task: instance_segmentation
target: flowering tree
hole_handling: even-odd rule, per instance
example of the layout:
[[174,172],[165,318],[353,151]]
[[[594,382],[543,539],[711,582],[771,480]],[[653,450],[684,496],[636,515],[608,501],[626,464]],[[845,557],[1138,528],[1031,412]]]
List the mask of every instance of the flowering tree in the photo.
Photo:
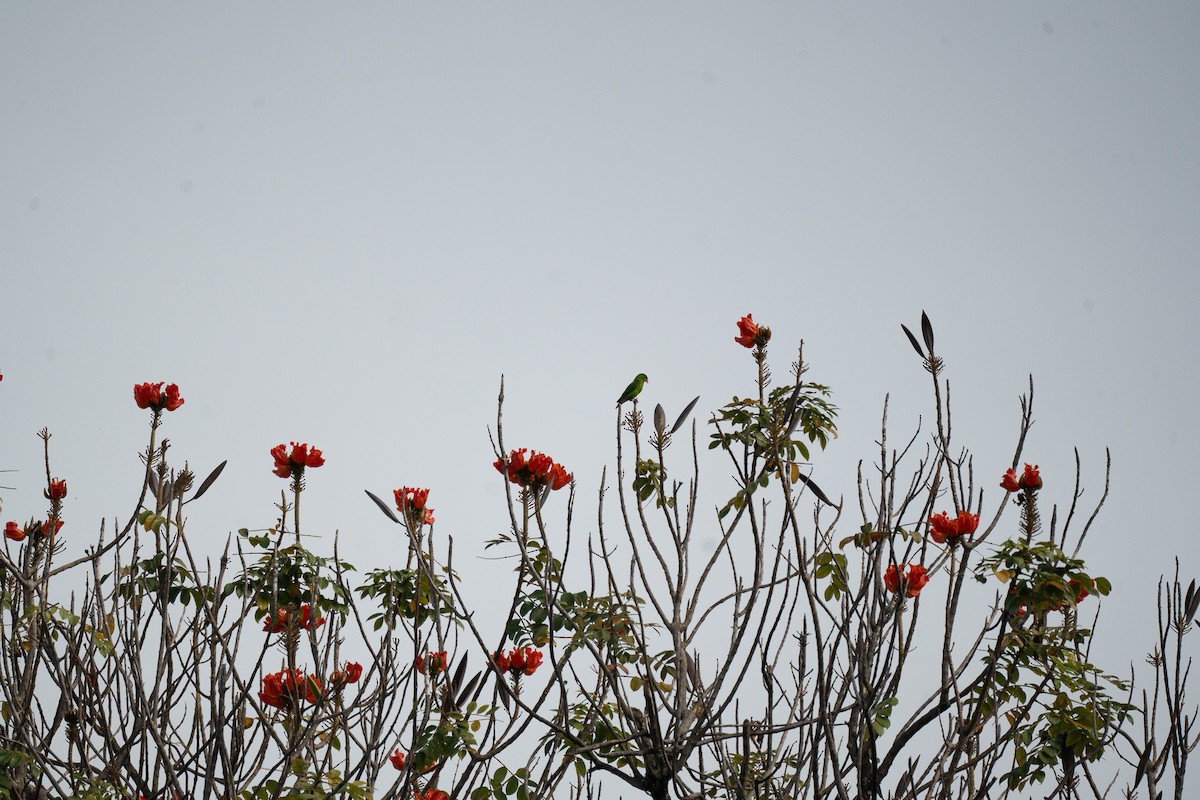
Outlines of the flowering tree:
[[[891,446],[885,423],[877,463],[858,475],[856,501],[832,500],[810,473],[811,454],[837,435],[831,389],[808,379],[802,348],[784,382],[773,381],[768,354],[772,331],[745,316],[734,339],[754,361],[749,393],[714,411],[702,427],[690,403],[670,425],[661,404],[647,417],[639,405],[647,377],[640,373],[617,401],[612,505],[606,477],[596,528],[578,534],[572,473],[547,453],[509,446],[498,415],[492,463],[505,487],[506,531],[482,546],[515,563],[501,625],[482,622],[454,568],[454,536],[436,530],[429,488],[397,487],[390,502],[366,492],[407,544],[404,564],[360,573],[336,552],[315,553],[302,544],[301,498],[327,463],[322,449],[298,442],[269,448],[274,474],[288,482],[273,527],[240,530],[220,554],[198,553],[189,542],[184,511],[219,479],[224,463],[201,479],[173,463],[159,429],[185,402],[175,383],[134,386],[135,405],[151,413],[143,479],[131,518],[73,561],[62,558],[67,483],[53,476],[46,430],[46,513],[7,522],[0,560],[5,625],[0,628],[0,793],[27,798],[465,798],[598,797],[604,791],[661,798],[987,798],[1021,794],[1037,783],[1052,797],[1104,796],[1142,785],[1182,797],[1188,755],[1199,739],[1184,692],[1189,671],[1182,644],[1200,605],[1195,585],[1164,584],[1151,681],[1135,703],[1128,683],[1092,664],[1079,609],[1110,593],[1109,581],[1088,571],[1080,552],[1100,509],[1078,510],[1078,477],[1063,514],[1051,513],[1055,482],[1024,458],[1033,394],[1023,398],[1012,460],[977,485],[973,457],[951,437],[949,398],[927,317],[919,337],[903,329],[930,377],[936,423],[928,443]],[[701,444],[725,459],[732,477],[711,517],[698,486]],[[1128,770],[1096,769],[1109,753]]]

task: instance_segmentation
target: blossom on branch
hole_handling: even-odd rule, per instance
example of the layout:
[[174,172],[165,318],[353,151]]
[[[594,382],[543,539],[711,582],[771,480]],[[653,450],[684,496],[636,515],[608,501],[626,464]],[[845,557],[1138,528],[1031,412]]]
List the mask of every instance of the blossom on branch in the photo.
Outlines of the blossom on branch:
[[893,564],[888,567],[884,576],[885,587],[892,593],[897,593],[903,583],[908,597],[917,597],[929,579],[925,568],[919,564],[909,564],[907,574],[901,579],[897,565]]
[[333,686],[340,688],[346,685],[356,683],[360,680],[363,670],[361,664],[354,662],[348,662],[342,670],[337,670],[332,673],[330,677],[330,681]]
[[527,447],[511,451],[507,464],[503,458],[498,458],[493,464],[497,471],[508,476],[509,482],[537,491],[547,486],[552,490],[558,490],[570,483],[573,477],[562,465],[557,463],[548,455],[535,451],[526,459]]
[[165,391],[163,390],[164,382],[144,383],[135,385],[133,389],[135,401],[138,407],[144,409],[148,408],[157,412],[162,410],[173,411],[182,406],[185,401],[180,395],[178,386],[174,384],[167,385]]
[[436,674],[446,671],[448,664],[447,651],[444,650],[440,651],[430,651],[426,656],[417,656],[414,660],[414,668],[421,674],[432,673]]
[[321,466],[325,463],[321,450],[306,444],[291,443],[291,449],[281,443],[269,451],[275,462],[273,473],[282,478],[299,477],[306,467],[316,468]]
[[968,512],[959,512],[955,519],[951,519],[943,512],[930,517],[928,521],[931,527],[930,536],[935,542],[942,544],[949,540],[953,542],[958,537],[974,533],[978,526],[979,516]]
[[414,791],[413,796],[415,800],[450,800],[450,796],[444,791],[430,788],[420,792]]
[[21,529],[16,521],[10,521],[6,523],[4,534],[5,537],[13,541],[19,542],[23,541],[26,537],[25,531]]
[[1040,476],[1039,466],[1026,463],[1022,474],[1019,479],[1014,469],[1008,469],[1002,479],[1000,486],[1009,492],[1015,492],[1022,489],[1037,490],[1043,487],[1043,482]]
[[507,653],[500,651],[492,654],[493,661],[500,673],[508,673],[516,677],[532,675],[543,661],[543,654],[534,647],[527,646],[523,648],[513,648]]
[[435,521],[432,508],[427,508],[427,501],[430,490],[404,487],[393,491],[397,509],[413,524],[431,524]]
[[[303,630],[314,630],[325,624],[327,620],[319,615],[319,610],[314,617],[310,604],[304,604],[300,607],[297,619],[297,628]],[[279,608],[274,616],[264,620],[263,632],[276,633],[285,631],[290,621],[291,615],[287,608]]]
[[319,701],[323,693],[322,684],[316,676],[306,675],[303,670],[282,670],[282,671],[264,676],[261,680],[262,688],[258,693],[260,701],[267,705],[281,709],[286,709],[297,706],[303,701],[314,703]]
[[739,336],[735,337],[735,342],[747,348],[760,347],[765,347],[771,337],[771,332],[769,328],[756,324],[753,320],[751,314],[747,314],[738,321]]

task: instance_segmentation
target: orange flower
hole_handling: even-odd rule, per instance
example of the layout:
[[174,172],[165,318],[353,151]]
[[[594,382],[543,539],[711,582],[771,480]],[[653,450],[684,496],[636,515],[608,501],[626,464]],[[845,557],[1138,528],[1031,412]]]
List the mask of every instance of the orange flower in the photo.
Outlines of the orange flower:
[[[327,620],[317,615],[314,622],[311,605],[303,604],[300,608],[298,617],[297,628],[304,630],[314,630],[325,624]],[[263,631],[270,633],[282,632],[286,629],[290,619],[290,614],[288,608],[280,608],[273,617],[267,618],[264,622]]]
[[18,542],[23,541],[26,537],[26,533],[19,527],[17,522],[13,521],[7,522],[5,527],[4,536],[9,539]]
[[434,523],[433,509],[427,507],[427,501],[430,490],[407,487],[394,490],[395,501],[399,511],[414,524],[430,524]]
[[1001,487],[1010,492],[1015,492],[1021,489],[1037,490],[1043,487],[1043,482],[1040,476],[1039,466],[1026,463],[1022,475],[1019,480],[1014,469],[1008,469],[1001,481]]
[[543,654],[535,648],[528,646],[522,648],[514,648],[507,653],[499,652],[493,654],[493,660],[498,670],[502,673],[510,673],[516,677],[532,675],[543,661]]
[[532,647],[528,647],[518,650],[514,650],[510,653],[511,671],[518,672],[518,671],[527,676],[533,674],[541,663],[543,659],[543,654],[539,651]]
[[895,593],[900,590],[901,582],[906,588],[907,597],[917,597],[929,579],[925,568],[919,564],[909,564],[907,574],[902,581],[897,565],[893,564],[889,566],[885,573],[884,578],[885,587],[891,592]]
[[427,789],[422,792],[413,791],[414,800],[450,800],[450,796],[446,792],[435,789]]
[[1040,476],[1038,464],[1031,466],[1026,462],[1021,481],[1021,485],[1025,488],[1036,490],[1042,488],[1043,482]]
[[738,321],[739,336],[735,337],[735,342],[747,348],[760,347],[765,347],[771,337],[771,332],[769,328],[757,324],[753,321],[752,315],[748,314]]
[[974,533],[977,528],[979,516],[968,512],[959,512],[957,517],[952,521],[945,512],[930,517],[928,521],[931,527],[930,535],[933,540],[940,544],[963,535]]
[[64,499],[67,495],[67,486],[64,479],[54,479],[50,481],[49,487],[45,493],[46,498],[55,501]]
[[440,673],[446,670],[448,665],[447,651],[430,651],[426,656],[417,656],[414,660],[415,669],[422,674],[426,674],[427,672]]
[[350,684],[356,683],[360,680],[363,670],[361,664],[354,662],[348,662],[342,670],[334,671],[330,677],[330,682],[337,687],[341,687]]
[[738,321],[739,336],[735,337],[735,342],[747,348],[752,348],[755,343],[755,339],[758,333],[759,328],[754,322],[751,314],[747,314]]
[[297,705],[303,700],[312,703],[319,702],[323,692],[321,681],[315,676],[307,675],[301,670],[285,670],[264,676],[261,680],[263,688],[258,692],[260,701],[267,705],[282,709]]
[[525,456],[527,449],[512,450],[507,465],[503,458],[498,458],[493,464],[497,471],[507,475],[510,482],[537,491],[547,486],[552,490],[559,490],[571,482],[572,476],[562,465],[557,463],[548,455],[534,451],[527,461]]
[[970,535],[976,531],[979,523],[979,515],[966,512],[959,512],[958,516],[955,523],[958,535]]
[[179,387],[175,384],[168,384],[164,393],[163,388],[163,382],[147,383],[135,385],[133,390],[136,404],[143,409],[149,408],[156,411],[166,410],[173,411],[183,405],[185,401],[179,394]]
[[279,477],[286,478],[290,476],[299,477],[306,467],[320,467],[325,463],[321,450],[306,444],[299,444],[292,441],[290,452],[284,444],[280,444],[272,448],[270,452],[275,461],[274,472]]
[[[394,767],[399,771],[403,771],[409,760],[410,754],[407,755],[398,748],[388,757]],[[424,767],[420,772],[426,773],[432,770],[437,766],[436,761]],[[414,793],[414,797],[419,797],[418,793]],[[444,797],[449,797],[444,793],[440,793]]]
[[943,544],[947,539],[957,535],[954,521],[949,519],[945,512],[943,512],[930,517],[928,521],[931,527],[930,535],[936,543]]
[[1077,594],[1075,600],[1076,605],[1084,599],[1089,596],[1089,592],[1082,584],[1075,580],[1070,580],[1069,585],[1077,589]]

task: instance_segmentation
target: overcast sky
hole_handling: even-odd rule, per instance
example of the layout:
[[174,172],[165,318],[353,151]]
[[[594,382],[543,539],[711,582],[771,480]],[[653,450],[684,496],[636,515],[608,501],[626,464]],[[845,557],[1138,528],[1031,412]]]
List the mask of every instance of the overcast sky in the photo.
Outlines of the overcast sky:
[[[1106,609],[1112,670],[1152,646],[1144,631],[1157,577],[1181,555],[1187,578],[1200,571],[1193,543],[1195,480],[1200,207],[1200,6],[1194,3],[845,4],[667,3],[411,3],[5,4],[0,7],[0,460],[4,520],[44,514],[39,428],[51,428],[53,471],[70,485],[64,533],[80,543],[133,510],[149,414],[134,407],[131,386],[144,380],[178,382],[187,405],[166,420],[174,458],[202,472],[229,458],[225,476],[191,514],[190,536],[220,544],[231,530],[270,526],[283,482],[271,473],[270,447],[295,439],[323,448],[328,464],[311,475],[304,508],[308,531],[340,532],[346,557],[367,567],[402,559],[402,541],[361,491],[429,486],[439,525],[466,552],[507,524],[487,434],[502,373],[508,382],[507,441],[550,452],[579,478],[580,530],[592,530],[599,471],[612,460],[613,401],[637,371],[651,376],[643,398],[673,414],[697,393],[704,413],[752,389],[753,362],[732,340],[743,313],[772,326],[775,373],[782,378],[801,338],[815,379],[833,386],[843,435],[814,461],[814,476],[827,492],[853,497],[856,461],[873,458],[883,397],[891,391],[896,437],[929,418],[928,379],[899,329],[929,311],[954,389],[956,440],[975,452],[978,481],[992,491],[1013,455],[1020,394],[1034,375],[1037,421],[1026,452],[1046,476],[1045,498],[1069,502],[1075,446],[1084,462],[1085,502],[1100,492],[1106,446],[1114,458],[1112,496],[1091,537],[1091,564],[1117,587]],[[719,470],[709,478],[711,506],[731,494]]]

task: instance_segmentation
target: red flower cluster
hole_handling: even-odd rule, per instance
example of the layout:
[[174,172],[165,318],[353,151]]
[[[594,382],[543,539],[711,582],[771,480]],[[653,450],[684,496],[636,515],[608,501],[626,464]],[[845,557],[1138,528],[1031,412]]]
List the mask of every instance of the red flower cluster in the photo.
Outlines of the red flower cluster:
[[356,683],[360,680],[363,670],[361,664],[354,662],[348,662],[342,670],[337,670],[332,673],[330,677],[331,684],[336,688],[340,688],[346,685]]
[[735,342],[747,348],[752,348],[756,346],[765,346],[771,338],[771,330],[754,322],[750,313],[738,321],[739,336],[735,337]]
[[395,501],[399,511],[414,524],[430,524],[434,523],[433,509],[427,507],[427,500],[430,490],[407,487],[394,490]]
[[292,441],[290,452],[284,444],[280,444],[271,449],[270,453],[275,460],[274,474],[282,478],[293,476],[297,477],[302,474],[305,467],[320,467],[325,463],[321,450],[314,447],[310,448],[307,444],[298,444]]
[[534,451],[527,460],[525,456],[527,449],[512,450],[506,466],[503,458],[498,458],[493,465],[500,474],[506,474],[511,482],[536,491],[548,485],[553,490],[558,490],[570,483],[573,477],[562,465],[555,462],[550,456]]
[[952,520],[943,512],[930,517],[928,521],[931,527],[931,537],[935,542],[942,544],[949,540],[953,540],[957,537],[974,533],[978,527],[979,515],[959,511],[957,518]]
[[430,672],[434,674],[444,672],[448,666],[447,651],[430,651],[426,656],[417,656],[414,660],[414,666],[418,673],[425,674]]
[[[388,758],[397,771],[403,771],[408,761],[408,756],[398,748]],[[428,772],[436,767],[436,763],[427,765],[422,772]],[[449,797],[443,792],[437,793],[442,797],[447,798]],[[414,792],[414,797],[422,797],[422,794]],[[437,791],[435,790],[427,790],[426,795],[430,791]]]
[[925,568],[919,564],[909,564],[907,574],[901,579],[898,568],[894,563],[885,571],[884,580],[886,588],[891,592],[895,593],[899,591],[902,583],[906,588],[907,597],[917,597],[929,579]]
[[1075,603],[1078,604],[1089,595],[1088,590],[1076,580],[1070,580],[1069,585],[1078,589],[1078,591],[1075,599]]
[[135,385],[133,389],[135,401],[138,407],[144,409],[149,408],[155,411],[167,410],[174,411],[184,404],[185,400],[180,397],[178,385],[174,384],[167,385],[164,392],[163,388],[164,382],[146,383]]
[[302,670],[285,670],[264,676],[261,680],[262,688],[258,693],[260,701],[267,705],[282,709],[297,705],[303,700],[312,703],[318,702],[323,693],[322,685],[318,677],[305,674]]
[[[303,604],[299,609],[297,628],[304,630],[315,630],[326,623],[326,619],[319,616],[319,610],[314,620],[312,609],[309,604]],[[279,608],[273,617],[268,617],[264,622],[263,631],[270,633],[277,633],[286,630],[290,621],[290,614],[287,608]]]
[[1023,474],[1019,479],[1012,468],[1008,469],[1001,481],[1000,486],[1009,492],[1015,492],[1021,489],[1039,490],[1044,485],[1039,473],[1039,466],[1026,463]]
[[63,500],[67,495],[67,486],[64,479],[52,479],[47,490],[46,489],[43,496],[52,501]]
[[450,796],[446,792],[436,789],[427,789],[422,792],[418,792],[414,791],[413,796],[415,800],[450,800]]
[[23,541],[26,537],[25,531],[21,529],[16,521],[8,521],[5,526],[4,536],[9,539],[18,542]]
[[516,676],[524,675],[528,676],[533,674],[543,661],[543,654],[538,650],[529,646],[522,648],[514,648],[507,653],[499,652],[493,653],[493,660],[498,670],[502,673],[510,673]]

